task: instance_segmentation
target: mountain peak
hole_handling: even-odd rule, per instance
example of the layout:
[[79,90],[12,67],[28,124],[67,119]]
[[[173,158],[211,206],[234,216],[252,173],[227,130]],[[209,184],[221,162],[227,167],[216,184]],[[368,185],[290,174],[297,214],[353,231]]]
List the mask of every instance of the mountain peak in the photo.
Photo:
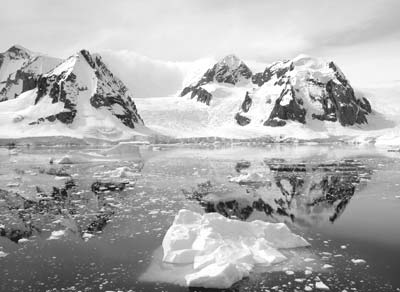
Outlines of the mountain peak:
[[226,56],[219,61],[218,64],[222,64],[227,66],[231,68],[236,68],[240,66],[243,62],[242,60],[237,57],[237,56],[233,54],[230,54]]
[[31,51],[27,49],[22,46],[16,44],[16,45],[11,46],[6,52],[7,53],[13,57],[17,57],[28,58],[32,55],[32,52]]

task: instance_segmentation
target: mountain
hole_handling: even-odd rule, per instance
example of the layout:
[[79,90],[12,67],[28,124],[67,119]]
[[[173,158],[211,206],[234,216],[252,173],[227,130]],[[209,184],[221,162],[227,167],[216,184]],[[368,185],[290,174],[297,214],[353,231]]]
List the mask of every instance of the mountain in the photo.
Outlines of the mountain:
[[[136,130],[146,130],[142,119],[139,115],[128,89],[106,66],[99,55],[92,55],[85,49],[73,55],[45,74],[39,75],[34,88],[21,94],[15,99],[0,103],[0,121],[10,129],[17,128],[19,132],[25,131],[32,135],[47,135],[51,132],[60,135],[85,136],[114,139],[119,139],[139,134]],[[23,66],[21,70],[27,68]]]
[[185,87],[181,92],[180,96],[189,96],[210,106],[219,103],[217,99],[223,99],[234,94],[238,97],[238,93],[242,95],[241,102],[237,110],[232,116],[240,126],[246,126],[252,123],[261,124],[273,127],[286,125],[288,121],[298,122],[304,124],[309,123],[314,120],[334,122],[338,122],[343,126],[349,126],[357,124],[364,124],[368,122],[367,117],[373,111],[369,102],[365,97],[356,97],[354,91],[349,82],[336,64],[304,55],[299,56],[289,61],[280,61],[266,67],[264,71],[254,74],[244,62],[231,55],[224,58],[210,69],[196,82]]
[[14,45],[7,50],[3,53],[0,53],[0,91],[4,88],[7,79],[10,74],[13,73],[22,67],[31,57],[33,53],[18,45]]
[[233,86],[246,84],[252,76],[252,72],[246,64],[234,55],[228,55],[221,60],[205,73],[197,83],[188,86],[183,89],[180,95],[184,96],[191,92],[191,98],[195,98],[199,101],[205,103],[209,106],[212,96],[212,94],[203,86],[212,83],[223,83],[233,85]]
[[61,62],[61,59],[55,58],[41,54],[32,52],[20,46],[13,46],[5,52],[0,55],[0,102],[3,101],[15,98],[20,94],[26,91],[33,89],[37,86],[39,75],[46,73],[52,69]]

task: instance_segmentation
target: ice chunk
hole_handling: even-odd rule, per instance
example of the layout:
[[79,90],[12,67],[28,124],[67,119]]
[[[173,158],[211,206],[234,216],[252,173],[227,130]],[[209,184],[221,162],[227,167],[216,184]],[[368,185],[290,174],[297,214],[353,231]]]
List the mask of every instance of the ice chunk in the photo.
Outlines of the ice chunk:
[[0,250],[0,258],[5,257],[9,254],[7,253],[6,253]]
[[177,264],[187,264],[191,266],[190,272],[185,275],[185,285],[212,288],[227,288],[247,275],[256,266],[267,266],[284,261],[286,257],[277,249],[287,248],[306,247],[310,244],[301,237],[291,232],[289,228],[283,223],[269,223],[257,220],[252,222],[246,222],[229,219],[217,213],[210,213],[202,215],[188,210],[180,210],[173,223],[164,237],[162,245],[164,254],[162,260],[166,263]]
[[318,281],[315,283],[315,287],[317,290],[328,291],[331,289],[325,284],[321,281]]
[[364,264],[367,262],[365,260],[361,259],[353,259],[351,260],[352,262],[353,263],[357,265],[360,264]]
[[52,232],[49,238],[47,239],[50,240],[56,240],[60,239],[66,235],[66,231],[64,230],[58,230],[56,231],[52,231]]

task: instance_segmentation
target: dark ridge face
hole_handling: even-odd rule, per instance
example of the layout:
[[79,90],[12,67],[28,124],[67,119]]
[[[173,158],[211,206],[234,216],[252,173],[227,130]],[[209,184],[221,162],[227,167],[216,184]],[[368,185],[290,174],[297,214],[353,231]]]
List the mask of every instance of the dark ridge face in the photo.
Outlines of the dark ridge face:
[[7,80],[5,85],[0,92],[0,102],[3,101],[8,100],[7,93],[8,90],[10,86],[16,85],[21,82],[22,84],[22,91],[15,95],[13,98],[17,97],[21,93],[34,89],[35,87],[36,89],[38,76],[36,76],[36,74],[23,71],[24,70],[18,70],[17,72],[16,70],[15,78],[13,79],[12,80],[10,75]]
[[337,120],[344,126],[368,123],[367,119],[367,115],[372,112],[372,110],[369,102],[366,98],[356,99],[354,91],[346,80],[343,84],[339,84],[330,79],[326,85],[326,95],[322,103],[324,114],[320,115],[314,114],[311,116],[315,119],[331,121],[335,121]]
[[248,92],[246,92],[245,98],[241,106],[242,111],[246,113],[248,112],[252,104],[252,99],[250,97]]
[[[91,67],[95,69],[95,72],[98,79],[98,85],[95,94],[90,99],[91,105],[96,108],[105,108],[110,111],[110,113],[118,118],[126,126],[133,129],[138,124],[144,124],[144,123],[138,112],[135,104],[132,99],[128,94],[128,88],[108,69],[99,56],[92,57],[86,50],[83,54]],[[114,110],[115,105],[122,109],[122,113]],[[111,91],[107,90],[111,87]]]
[[[237,57],[231,55],[226,57],[219,62],[215,64],[212,68],[207,70],[198,82],[194,85],[186,86],[182,91],[180,95],[182,97],[191,92],[192,92],[191,99],[196,97],[198,101],[205,103],[209,105],[212,98],[212,95],[200,86],[213,82],[224,83],[228,84],[235,85],[243,79],[247,80],[252,77],[252,72],[244,62],[240,61]],[[240,65],[232,68],[233,65],[229,63],[232,61],[236,62]]]
[[[264,123],[265,126],[271,126],[273,127],[286,125],[287,120],[297,121],[304,124],[305,122],[306,111],[303,107],[303,103],[302,99],[296,98],[296,93],[293,87],[288,83],[282,91],[279,98],[277,99],[274,107],[268,119]],[[283,105],[281,105],[282,100],[286,95],[290,95],[290,103]]]
[[343,74],[333,62],[330,62],[328,66],[334,71],[334,74],[339,83],[333,80],[329,80],[325,85],[323,83],[315,81],[311,81],[316,85],[324,89],[325,94],[322,96],[321,101],[324,113],[322,114],[313,114],[311,118],[323,121],[339,121],[342,126],[350,126],[356,124],[363,124],[368,123],[367,119],[367,115],[373,111],[368,100],[364,97],[361,99],[357,99],[354,93],[354,91],[350,84]]
[[85,50],[81,50],[80,52],[90,66],[91,68],[95,69],[95,63],[92,58],[91,53],[90,55],[89,51]]

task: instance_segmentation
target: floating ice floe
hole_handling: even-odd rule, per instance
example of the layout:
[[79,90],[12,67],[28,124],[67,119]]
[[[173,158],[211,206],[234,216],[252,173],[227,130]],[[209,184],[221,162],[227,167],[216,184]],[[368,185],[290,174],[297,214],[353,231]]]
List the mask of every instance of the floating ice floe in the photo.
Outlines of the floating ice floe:
[[112,178],[131,178],[136,177],[140,175],[140,173],[136,172],[134,172],[131,168],[127,167],[120,167],[113,170],[107,171],[104,172],[104,176],[105,175]]
[[75,164],[91,162],[89,161],[91,160],[83,156],[79,155],[65,155],[65,156],[61,158],[58,162],[58,164]]
[[331,289],[325,284],[321,281],[318,281],[315,283],[315,287],[317,290],[328,291]]
[[66,235],[66,231],[64,230],[59,230],[55,231],[52,231],[51,235],[50,236],[47,240],[58,240],[65,236]]
[[365,260],[361,259],[352,259],[352,261],[351,259],[352,263],[356,265],[360,264],[364,264],[367,262]]
[[[283,223],[269,223],[257,220],[250,222],[229,219],[217,213],[208,213],[203,215],[184,209],[179,211],[172,225],[167,232],[162,242],[163,254],[163,262],[173,264],[178,268],[177,272],[185,272],[183,285],[210,288],[227,288],[236,282],[249,275],[250,271],[256,266],[270,266],[286,260],[286,256],[278,250],[281,249],[303,247],[309,246],[308,242],[302,237],[291,232],[289,228]],[[181,265],[189,265],[190,269],[182,270]]]

